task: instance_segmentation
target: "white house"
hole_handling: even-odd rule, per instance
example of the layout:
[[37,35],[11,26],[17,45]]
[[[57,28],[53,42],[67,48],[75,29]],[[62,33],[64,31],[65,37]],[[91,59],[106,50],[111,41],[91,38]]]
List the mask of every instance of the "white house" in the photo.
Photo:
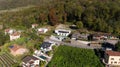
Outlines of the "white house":
[[70,35],[71,31],[69,30],[61,29],[57,29],[56,31],[55,29],[55,33],[60,36],[66,36]]
[[5,29],[4,31],[6,36],[6,34],[11,34],[15,31],[12,29]]
[[46,28],[39,28],[37,29],[38,33],[45,33],[49,30]]
[[120,66],[120,52],[118,52],[109,50],[105,52],[105,61],[108,65],[113,66]]
[[39,24],[32,24],[32,28],[36,28],[38,25]]
[[24,58],[22,63],[22,67],[39,67],[40,60],[37,58],[33,56],[28,56]]
[[19,38],[20,38],[21,34],[18,32],[14,32],[14,33],[9,35],[10,37],[10,41],[15,40]]
[[55,43],[45,42],[43,42],[41,46],[41,50],[44,52],[51,51],[52,50],[52,46],[56,44]]

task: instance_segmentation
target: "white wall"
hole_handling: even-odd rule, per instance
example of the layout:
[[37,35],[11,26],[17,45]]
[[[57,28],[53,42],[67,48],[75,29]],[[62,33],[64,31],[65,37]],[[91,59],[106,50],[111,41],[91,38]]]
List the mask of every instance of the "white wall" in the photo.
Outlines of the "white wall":
[[[120,65],[120,56],[109,56],[108,60],[108,64],[115,65]],[[113,57],[113,61],[112,59]],[[115,64],[115,62],[116,62],[116,63]]]
[[16,36],[14,36],[10,35],[10,41],[20,38],[20,35]]

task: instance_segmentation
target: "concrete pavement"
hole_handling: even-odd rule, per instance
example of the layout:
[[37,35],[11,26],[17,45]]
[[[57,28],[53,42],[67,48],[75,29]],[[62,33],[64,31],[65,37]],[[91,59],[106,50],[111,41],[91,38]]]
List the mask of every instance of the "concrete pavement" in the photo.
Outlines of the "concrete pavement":
[[45,39],[45,41],[51,41],[61,45],[65,45],[75,47],[88,49],[95,49],[100,48],[102,47],[97,47],[89,46],[86,44],[81,43],[74,40],[71,40],[71,43],[65,43],[67,42],[53,40],[48,38],[49,39]]

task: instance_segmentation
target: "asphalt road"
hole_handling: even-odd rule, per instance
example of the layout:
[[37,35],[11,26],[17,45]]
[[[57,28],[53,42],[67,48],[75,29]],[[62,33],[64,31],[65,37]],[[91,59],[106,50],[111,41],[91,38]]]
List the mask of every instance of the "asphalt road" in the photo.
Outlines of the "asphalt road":
[[72,43],[69,43],[58,41],[50,39],[45,39],[45,41],[51,41],[61,45],[65,45],[75,47],[88,49],[95,49],[100,48],[102,47],[97,47],[89,46],[85,44],[78,42],[73,40],[73,41],[70,42]]

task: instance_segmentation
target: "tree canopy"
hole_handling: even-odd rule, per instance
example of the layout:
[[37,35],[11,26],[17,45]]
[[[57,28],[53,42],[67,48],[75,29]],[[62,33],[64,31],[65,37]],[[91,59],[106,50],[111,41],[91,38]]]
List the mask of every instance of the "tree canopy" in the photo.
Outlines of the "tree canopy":
[[[39,1],[43,3],[39,5],[37,5],[34,7],[29,8],[22,11],[13,12],[9,12],[1,14],[0,23],[0,24],[3,23],[4,25],[4,27],[9,27],[9,26],[23,29],[28,28],[29,28],[32,23],[45,24],[56,25],[60,23],[65,23],[67,22],[75,24],[79,24],[79,25],[83,24],[83,26],[89,30],[99,31],[102,32],[113,33],[119,35],[120,33],[120,1],[118,0],[85,0],[69,0],[71,1],[65,0],[50,0],[42,2],[44,0],[41,0]],[[81,21],[81,23],[77,23],[80,21]]]
[[120,51],[120,40],[115,46],[117,51]]

